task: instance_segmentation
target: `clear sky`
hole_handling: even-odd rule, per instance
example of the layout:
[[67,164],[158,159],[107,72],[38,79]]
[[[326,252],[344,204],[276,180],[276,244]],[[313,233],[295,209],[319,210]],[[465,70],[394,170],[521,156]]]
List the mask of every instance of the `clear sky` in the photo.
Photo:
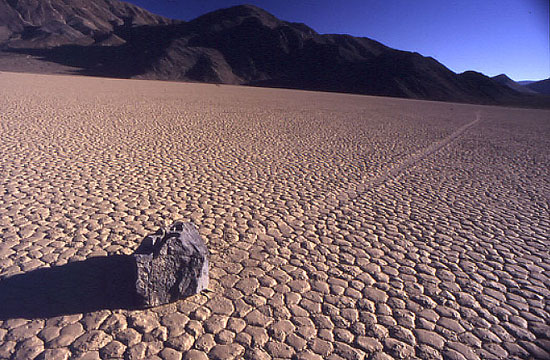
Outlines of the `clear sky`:
[[126,0],[158,14],[177,19],[190,20],[209,11],[240,4],[253,4],[266,10],[282,20],[305,23],[320,33],[335,33],[369,37],[393,48],[418,52],[426,56],[432,56],[452,70],[459,73],[468,70],[474,70],[492,76],[504,73],[514,80],[540,80],[550,77],[550,65],[549,0],[336,0],[249,0],[245,1],[227,0]]

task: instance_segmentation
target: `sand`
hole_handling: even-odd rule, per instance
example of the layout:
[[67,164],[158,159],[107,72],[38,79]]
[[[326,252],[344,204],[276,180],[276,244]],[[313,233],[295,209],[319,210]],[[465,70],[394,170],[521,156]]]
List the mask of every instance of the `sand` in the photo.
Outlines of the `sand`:
[[[238,358],[357,359],[426,358],[473,359],[550,358],[550,263],[548,235],[550,231],[550,112],[350,95],[216,85],[7,73],[1,72],[0,83],[0,300],[9,305],[0,310],[0,358],[27,359],[32,358],[225,359]],[[145,235],[180,218],[194,222],[210,249],[210,291],[165,306],[141,311],[97,304],[96,275],[118,276],[113,255],[131,254]]]

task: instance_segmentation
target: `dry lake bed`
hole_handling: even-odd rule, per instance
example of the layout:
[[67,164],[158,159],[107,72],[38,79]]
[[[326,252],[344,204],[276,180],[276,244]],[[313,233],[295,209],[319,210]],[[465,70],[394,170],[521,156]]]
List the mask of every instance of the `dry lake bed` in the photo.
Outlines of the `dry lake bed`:
[[[0,359],[242,359],[549,359],[550,353],[550,111],[431,102],[339,94],[216,85],[7,73],[1,72],[0,79]],[[122,276],[115,255],[132,254],[144,236],[181,218],[194,222],[210,251],[210,290],[175,303],[142,311],[129,308],[116,296],[124,288],[101,286]]]

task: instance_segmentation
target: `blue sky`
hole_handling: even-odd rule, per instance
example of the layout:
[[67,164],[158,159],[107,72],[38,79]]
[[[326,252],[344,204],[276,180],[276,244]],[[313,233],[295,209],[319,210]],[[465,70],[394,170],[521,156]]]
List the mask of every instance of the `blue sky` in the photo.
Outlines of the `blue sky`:
[[549,0],[347,0],[342,1],[330,0],[266,0],[262,1],[202,0],[127,0],[155,13],[177,19],[190,20],[207,12],[221,8],[246,3],[261,7],[282,20],[302,22],[320,33],[338,33],[369,37],[393,48],[418,52],[426,56],[432,56],[452,70],[459,73],[468,70],[475,70],[490,76],[505,73],[514,80],[538,80],[550,77]]

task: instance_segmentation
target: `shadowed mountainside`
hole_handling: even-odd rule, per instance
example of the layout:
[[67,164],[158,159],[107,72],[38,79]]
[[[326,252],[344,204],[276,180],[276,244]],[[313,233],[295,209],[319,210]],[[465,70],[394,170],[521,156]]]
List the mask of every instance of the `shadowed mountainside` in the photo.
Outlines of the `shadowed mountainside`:
[[529,87],[519,84],[521,83],[516,82],[508,77],[508,76],[504,74],[501,74],[490,78],[497,82],[519,92],[527,94],[536,94],[537,92],[528,88]]
[[0,12],[6,25],[0,31],[0,44],[5,54],[32,56],[41,60],[77,68],[79,73],[87,75],[133,78],[190,81],[304,89],[435,100],[495,104],[517,104],[540,101],[539,97],[520,93],[516,90],[475,72],[456,74],[431,57],[389,48],[374,40],[346,35],[320,35],[304,24],[283,21],[255,6],[243,5],[211,12],[189,22],[173,21],[149,13],[135,6],[113,0],[96,0],[87,2],[87,6],[80,0],[42,2],[30,0],[0,0]]
[[526,85],[527,88],[536,92],[544,94],[550,94],[550,79],[547,79],[535,82]]

